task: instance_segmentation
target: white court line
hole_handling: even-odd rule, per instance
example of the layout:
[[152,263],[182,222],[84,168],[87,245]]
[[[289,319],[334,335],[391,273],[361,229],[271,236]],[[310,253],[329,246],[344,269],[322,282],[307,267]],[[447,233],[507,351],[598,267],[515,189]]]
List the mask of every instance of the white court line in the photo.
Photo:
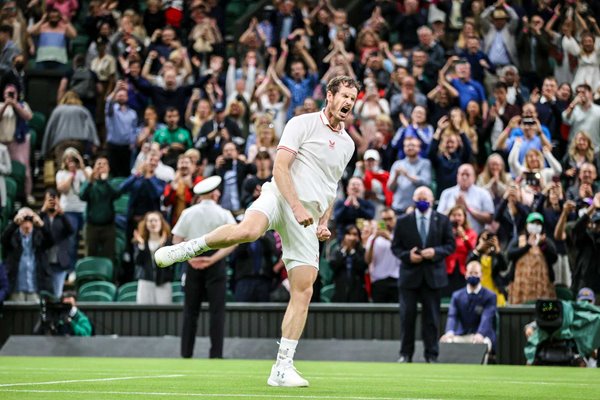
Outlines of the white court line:
[[375,397],[353,396],[310,395],[285,395],[273,392],[269,394],[238,394],[210,393],[182,393],[160,392],[139,392],[117,391],[91,391],[69,390],[12,390],[0,390],[0,392],[35,393],[53,393],[76,394],[129,395],[154,396],[159,396],[163,397],[167,396],[190,397],[214,397],[237,398],[267,398],[271,399],[275,398],[304,399],[331,399],[354,400],[443,400],[438,398],[420,398],[398,397]]
[[24,382],[20,383],[0,384],[0,387],[28,386],[35,385],[48,385],[69,383],[92,382],[116,381],[123,380],[147,379],[162,378],[166,378],[181,377],[186,375],[175,374],[177,375],[169,375],[147,376],[139,376],[121,377],[105,378],[89,379],[67,380],[58,381],[36,382]]

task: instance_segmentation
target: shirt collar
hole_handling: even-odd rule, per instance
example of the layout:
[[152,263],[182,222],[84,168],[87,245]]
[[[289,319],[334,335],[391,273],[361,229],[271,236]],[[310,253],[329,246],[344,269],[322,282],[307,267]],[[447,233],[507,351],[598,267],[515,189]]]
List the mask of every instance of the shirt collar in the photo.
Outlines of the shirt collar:
[[470,285],[467,284],[466,287],[467,293],[470,294],[479,294],[480,290],[481,292],[482,287],[481,283],[473,290]]
[[426,218],[424,219],[430,220],[432,211],[431,206],[430,206],[425,213],[423,213],[417,209],[415,209],[415,214],[417,218],[418,219],[419,219],[424,216]]
[[337,130],[333,128],[326,116],[325,112],[325,109],[322,109],[319,114],[320,117],[323,124],[329,128],[331,130],[336,133],[341,133],[341,132],[344,128],[344,124],[341,120],[340,122],[340,126]]

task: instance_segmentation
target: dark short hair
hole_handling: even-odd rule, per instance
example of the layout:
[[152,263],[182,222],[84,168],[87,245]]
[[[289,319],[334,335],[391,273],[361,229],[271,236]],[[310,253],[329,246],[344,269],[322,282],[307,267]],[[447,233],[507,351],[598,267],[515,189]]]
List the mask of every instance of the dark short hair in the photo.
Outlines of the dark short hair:
[[494,85],[494,90],[500,89],[504,89],[506,92],[508,89],[508,85],[506,83],[499,81]]
[[590,92],[592,92],[592,89],[590,85],[586,83],[584,83],[577,85],[576,90],[576,91],[581,88]]
[[109,159],[108,154],[104,153],[98,153],[94,160],[94,165],[98,160],[102,159],[106,159],[108,161]]
[[45,196],[48,195],[52,196],[53,197],[58,197],[58,193],[56,189],[54,188],[50,188],[45,191]]
[[331,79],[327,85],[327,92],[331,92],[334,95],[339,92],[340,88],[342,85],[346,87],[352,88],[356,88],[358,93],[361,89],[361,85],[358,81],[348,76],[344,75],[340,75]]
[[174,112],[178,112],[179,114],[179,110],[177,108],[170,106],[171,107],[167,107],[165,111],[165,116],[167,113]]
[[11,25],[3,24],[1,25],[0,26],[0,32],[2,33],[6,33],[10,36],[12,37],[13,35],[14,30],[12,26]]
[[261,150],[260,152],[259,150],[255,158],[256,159],[264,160],[265,159],[271,159],[271,156],[269,152],[265,150]]

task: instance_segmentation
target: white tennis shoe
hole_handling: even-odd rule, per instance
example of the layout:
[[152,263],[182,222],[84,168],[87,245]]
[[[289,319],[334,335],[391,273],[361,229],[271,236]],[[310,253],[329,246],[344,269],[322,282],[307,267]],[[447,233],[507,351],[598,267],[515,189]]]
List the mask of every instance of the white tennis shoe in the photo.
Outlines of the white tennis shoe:
[[302,378],[292,363],[279,363],[279,365],[275,363],[272,367],[270,376],[267,381],[268,385],[272,386],[281,387],[308,387],[309,383],[306,379]]
[[176,263],[189,260],[197,256],[203,252],[197,249],[192,240],[174,245],[162,247],[157,250],[154,255],[154,259],[157,266],[161,268],[164,268]]

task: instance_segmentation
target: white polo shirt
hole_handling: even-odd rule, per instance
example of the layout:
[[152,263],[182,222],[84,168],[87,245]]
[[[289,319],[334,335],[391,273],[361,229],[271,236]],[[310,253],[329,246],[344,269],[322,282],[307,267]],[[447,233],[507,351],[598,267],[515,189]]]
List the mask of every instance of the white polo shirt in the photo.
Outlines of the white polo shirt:
[[291,176],[299,198],[303,202],[316,203],[319,215],[323,214],[334,200],[336,195],[337,186],[349,161],[353,155],[355,146],[353,141],[342,125],[337,131],[333,129],[323,111],[301,115],[293,118],[287,123],[277,149],[293,153],[296,157],[291,167]]
[[212,200],[202,200],[200,203],[184,210],[181,215],[172,231],[173,235],[179,236],[187,240],[198,238],[225,224],[237,224],[231,212],[221,207]]

